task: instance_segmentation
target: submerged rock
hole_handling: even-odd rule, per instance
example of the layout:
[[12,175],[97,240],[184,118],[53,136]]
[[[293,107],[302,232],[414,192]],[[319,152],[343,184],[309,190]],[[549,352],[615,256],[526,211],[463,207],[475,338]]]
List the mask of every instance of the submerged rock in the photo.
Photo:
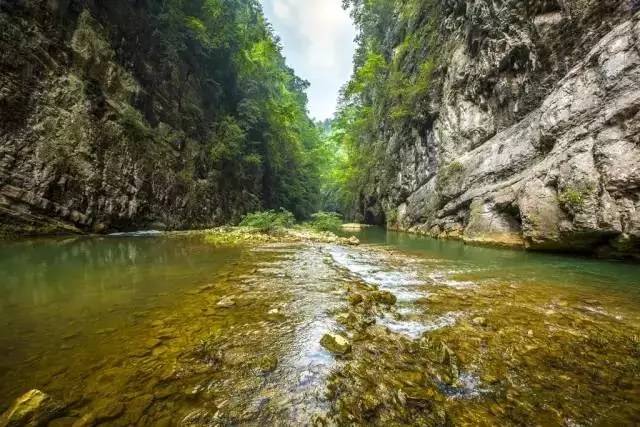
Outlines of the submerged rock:
[[213,417],[209,411],[202,409],[198,409],[189,413],[180,421],[179,426],[184,427],[198,427],[207,425],[211,424]]
[[349,353],[351,350],[351,344],[347,339],[340,335],[331,333],[327,333],[321,338],[320,344],[326,349],[331,352],[335,354],[342,355]]
[[4,413],[0,419],[0,426],[4,427],[31,426],[36,426],[45,425],[51,420],[62,414],[64,407],[48,395],[39,390],[35,389],[26,393],[15,401],[11,408]]
[[476,326],[487,326],[487,322],[485,318],[483,317],[477,317],[472,320],[472,324]]
[[354,306],[355,306],[362,303],[364,299],[362,295],[363,294],[356,293],[352,293],[354,294],[349,295],[348,299],[350,304]]
[[236,305],[236,302],[234,298],[230,297],[226,297],[222,299],[216,304],[216,306],[222,308],[230,308]]
[[373,297],[376,302],[387,305],[392,305],[396,304],[397,301],[397,297],[392,293],[388,291],[378,291],[373,294]]
[[277,369],[278,363],[278,358],[274,356],[270,355],[269,356],[265,356],[261,359],[259,364],[259,368],[262,373],[268,373],[272,372]]
[[198,287],[198,291],[201,293],[204,293],[212,290],[216,287],[215,286],[214,284],[209,284]]

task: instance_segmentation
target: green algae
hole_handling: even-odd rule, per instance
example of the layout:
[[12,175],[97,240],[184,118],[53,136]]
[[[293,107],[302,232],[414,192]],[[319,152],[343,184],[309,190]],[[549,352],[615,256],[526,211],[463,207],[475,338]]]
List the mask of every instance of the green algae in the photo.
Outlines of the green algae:
[[[230,246],[206,243],[202,233],[184,238],[116,238],[26,241],[2,247],[1,265],[8,274],[2,286],[0,343],[7,351],[0,355],[0,411],[29,389],[39,388],[65,405],[64,422],[104,422],[113,425],[236,425],[307,424],[324,425],[499,425],[634,424],[640,412],[640,297],[619,284],[628,265],[594,264],[618,273],[608,279],[588,274],[590,265],[576,259],[545,257],[547,270],[520,276],[507,267],[497,270],[482,258],[476,263],[450,245],[433,252],[401,251],[379,246],[348,247],[301,238],[293,242],[278,240]],[[350,353],[336,358],[321,348],[321,339],[327,333],[339,333],[350,342]],[[397,292],[406,271],[416,275],[410,283],[417,299],[408,300]],[[429,325],[413,336],[395,329],[396,324]],[[488,251],[492,256],[519,259],[522,253]],[[341,264],[336,254],[346,254],[359,268]],[[361,274],[363,265],[372,267],[371,276]],[[391,282],[372,283],[389,273]],[[580,270],[567,268],[570,259]]]

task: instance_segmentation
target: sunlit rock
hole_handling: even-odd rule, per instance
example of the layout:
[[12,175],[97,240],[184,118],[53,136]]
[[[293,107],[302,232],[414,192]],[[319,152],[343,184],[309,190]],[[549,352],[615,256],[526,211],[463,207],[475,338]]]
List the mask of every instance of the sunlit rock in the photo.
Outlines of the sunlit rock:
[[222,299],[216,304],[217,307],[224,308],[230,308],[235,306],[236,302],[234,298],[230,297],[226,297]]
[[327,333],[321,338],[320,344],[326,349],[331,352],[335,354],[342,355],[349,353],[351,350],[351,344],[347,339],[340,335],[331,333]]

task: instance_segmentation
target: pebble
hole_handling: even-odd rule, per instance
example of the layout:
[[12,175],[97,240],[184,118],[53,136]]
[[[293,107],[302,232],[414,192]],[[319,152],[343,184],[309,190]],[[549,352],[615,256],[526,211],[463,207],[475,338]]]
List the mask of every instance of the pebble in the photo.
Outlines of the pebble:
[[487,325],[487,322],[485,318],[483,317],[477,317],[472,320],[472,324],[476,326],[483,326],[483,327]]
[[221,308],[230,308],[236,305],[236,301],[232,298],[230,297],[226,297],[222,299],[215,305]]

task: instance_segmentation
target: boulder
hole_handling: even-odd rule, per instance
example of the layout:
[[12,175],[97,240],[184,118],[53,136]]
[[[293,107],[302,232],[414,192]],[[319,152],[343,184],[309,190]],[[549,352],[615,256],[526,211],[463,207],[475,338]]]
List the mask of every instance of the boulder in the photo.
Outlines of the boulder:
[[348,299],[350,304],[354,306],[358,305],[362,303],[364,299],[362,295],[358,293],[354,293],[350,295],[349,295]]
[[260,360],[259,367],[260,371],[263,373],[269,373],[275,371],[278,365],[278,358],[274,356],[270,355],[266,356],[265,356]]

